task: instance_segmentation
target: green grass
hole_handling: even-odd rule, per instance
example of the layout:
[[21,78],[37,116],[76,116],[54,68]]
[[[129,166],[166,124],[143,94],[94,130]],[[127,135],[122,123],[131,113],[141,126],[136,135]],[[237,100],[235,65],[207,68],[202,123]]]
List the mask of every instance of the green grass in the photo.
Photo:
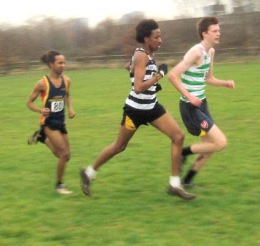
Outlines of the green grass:
[[[197,186],[193,191],[198,197],[194,200],[189,202],[168,196],[165,192],[170,172],[169,140],[160,133],[151,127],[141,127],[125,152],[120,154],[100,169],[93,186],[93,197],[85,197],[81,191],[78,171],[80,167],[91,163],[100,151],[116,137],[122,115],[122,107],[130,88],[130,84],[127,72],[123,69],[97,69],[82,71],[66,71],[72,80],[72,95],[77,117],[67,122],[71,145],[72,157],[67,167],[65,179],[67,186],[76,192],[74,196],[58,196],[53,190],[55,179],[56,160],[44,145],[28,146],[26,142],[27,137],[37,128],[39,115],[28,110],[25,105],[28,96],[34,84],[43,74],[39,72],[24,73],[0,77],[1,102],[0,107],[1,116],[0,159],[1,166],[0,177],[0,191],[1,196],[0,209],[1,220],[0,227],[0,245],[49,246],[107,245],[118,246],[130,245],[151,246],[182,245],[211,246],[260,245],[259,226],[259,150],[260,122],[258,102],[259,98],[259,64],[215,65],[215,77],[235,79],[237,89],[233,91],[224,88],[208,87],[207,91],[209,106],[216,123],[225,133],[228,139],[228,147],[222,152],[215,154],[196,179]],[[163,89],[159,94],[159,101],[164,104],[186,132],[180,118],[178,107],[179,95],[165,78],[162,82]],[[185,145],[200,140],[186,133]]]

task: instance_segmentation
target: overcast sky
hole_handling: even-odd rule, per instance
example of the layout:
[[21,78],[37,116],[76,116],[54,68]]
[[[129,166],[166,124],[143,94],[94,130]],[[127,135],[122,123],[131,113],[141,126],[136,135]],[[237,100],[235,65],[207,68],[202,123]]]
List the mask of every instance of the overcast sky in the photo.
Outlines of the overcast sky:
[[[2,0],[5,2],[1,4],[0,13],[0,25],[9,24],[22,24],[30,19],[33,19],[39,17],[46,18],[44,17],[71,18],[87,18],[90,26],[94,26],[101,21],[107,18],[111,18],[116,20],[121,18],[125,14],[135,11],[143,12],[147,18],[154,18],[157,20],[168,20],[173,19],[183,14],[193,15],[193,17],[201,16],[203,8],[206,5],[216,4],[216,0],[160,0],[156,1],[150,0],[76,0],[68,1],[70,0],[42,0],[38,1],[24,0]],[[230,3],[230,0],[221,0],[220,3],[223,2],[226,4]]]
[[45,17],[70,18],[88,18],[90,26],[94,26],[99,22],[107,18],[119,19],[123,15],[135,11],[139,11],[144,12],[147,17],[150,17],[164,19],[171,19],[177,14],[174,10],[174,0],[161,0],[157,1],[145,0],[76,0],[68,1],[70,0],[42,0],[38,1],[24,0],[4,0],[5,2],[1,4],[0,13],[0,24],[18,24],[23,23],[30,18],[33,18],[39,16]]

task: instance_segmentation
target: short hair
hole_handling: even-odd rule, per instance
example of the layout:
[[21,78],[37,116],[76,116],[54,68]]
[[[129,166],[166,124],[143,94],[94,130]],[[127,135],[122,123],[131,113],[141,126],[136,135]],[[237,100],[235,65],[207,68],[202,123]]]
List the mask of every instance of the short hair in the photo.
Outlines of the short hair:
[[61,53],[57,51],[53,50],[51,50],[41,56],[40,60],[44,63],[48,65],[50,63],[54,63],[56,58],[56,56],[61,55]]
[[219,22],[217,18],[215,17],[206,17],[202,19],[197,23],[197,31],[199,36],[202,41],[203,38],[202,32],[203,34],[203,32],[207,32],[209,27],[209,26],[218,24]]
[[136,41],[140,43],[144,43],[144,38],[150,36],[152,31],[159,28],[159,26],[157,22],[155,20],[151,19],[143,19],[136,27]]

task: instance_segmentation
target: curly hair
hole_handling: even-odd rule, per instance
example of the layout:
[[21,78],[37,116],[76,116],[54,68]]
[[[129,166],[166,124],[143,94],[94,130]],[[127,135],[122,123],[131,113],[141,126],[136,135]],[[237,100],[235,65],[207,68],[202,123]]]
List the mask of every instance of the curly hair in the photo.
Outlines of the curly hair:
[[144,38],[150,36],[152,31],[159,28],[159,26],[157,22],[155,20],[151,19],[143,19],[136,27],[136,41],[140,43],[144,43]]

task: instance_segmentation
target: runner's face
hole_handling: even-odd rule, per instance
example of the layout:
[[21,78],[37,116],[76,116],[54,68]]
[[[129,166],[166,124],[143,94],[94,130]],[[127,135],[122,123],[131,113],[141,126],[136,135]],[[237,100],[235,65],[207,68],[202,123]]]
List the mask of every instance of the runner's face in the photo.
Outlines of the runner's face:
[[162,42],[161,33],[160,29],[156,29],[152,31],[150,36],[148,40],[149,40],[149,45],[152,51],[155,51],[159,49]]
[[219,44],[220,38],[220,28],[218,24],[214,25],[209,26],[208,31],[204,33],[204,39],[205,39],[214,45],[215,44]]
[[53,70],[54,71],[58,74],[62,74],[63,70],[64,72],[65,64],[65,59],[63,55],[57,55],[55,58],[54,64],[53,62],[51,65],[51,67]]

